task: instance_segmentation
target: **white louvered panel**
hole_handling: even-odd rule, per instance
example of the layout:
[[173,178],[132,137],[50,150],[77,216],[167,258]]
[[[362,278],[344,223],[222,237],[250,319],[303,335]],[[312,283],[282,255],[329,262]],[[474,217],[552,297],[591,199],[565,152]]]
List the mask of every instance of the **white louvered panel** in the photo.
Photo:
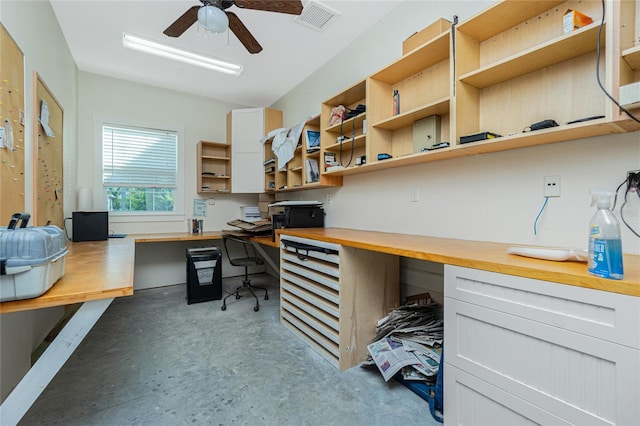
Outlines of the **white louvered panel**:
[[337,265],[327,262],[310,258],[300,259],[294,254],[285,251],[281,251],[281,261],[285,261],[290,263],[295,264],[303,268],[319,272],[339,279],[339,269]]
[[297,306],[288,302],[284,299],[281,303],[281,308],[301,321],[313,329],[338,345],[339,341],[338,332],[331,328],[327,327],[327,325],[319,321],[314,317],[309,315]]
[[445,296],[464,301],[569,330],[640,349],[640,298],[579,287],[453,266],[445,264]]
[[550,425],[570,425],[570,423],[500,389],[457,368],[446,363],[446,372],[444,377],[445,411],[445,424],[468,425],[500,425],[509,426]]
[[335,368],[339,368],[339,359],[335,356],[329,352],[322,346],[310,338],[295,326],[284,317],[282,317],[282,324],[290,330],[297,336],[305,342],[315,351],[321,356],[331,363]]
[[640,387],[640,352],[635,349],[612,343],[446,297],[445,306],[445,321],[446,326],[445,347],[448,362],[462,369],[552,413],[577,424],[632,424],[634,419],[640,419],[637,397]]
[[297,285],[334,303],[339,304],[339,296],[336,291],[332,291],[325,285],[314,280],[306,278],[302,276],[289,273],[284,271],[291,271],[286,265],[281,264],[282,271],[281,274],[281,280],[285,280]]
[[302,267],[286,262],[286,260],[281,259],[281,269],[284,269],[307,279],[323,285],[328,288],[339,292],[339,281],[336,279],[323,274],[318,273],[309,269]]
[[339,318],[339,312],[338,305],[327,301],[326,298],[322,298],[309,292],[302,288],[291,284],[285,281],[281,281],[281,294],[291,293],[308,303],[313,305],[334,316]]
[[340,259],[338,254],[328,254],[323,252],[313,251],[304,251],[304,250],[296,252],[296,249],[292,247],[286,247],[281,243],[281,248],[288,253],[298,256],[299,254],[306,257],[320,260],[338,265],[340,264]]
[[301,299],[290,293],[285,291],[281,296],[282,301],[290,304],[305,312],[307,314],[313,317],[315,320],[320,321],[331,328],[337,333],[339,330],[339,323],[337,317],[332,316],[317,308],[310,304],[306,301]]
[[337,359],[339,359],[339,352],[338,345],[334,343],[300,320],[295,316],[286,311],[282,311],[281,316],[293,325],[309,339],[313,340],[315,344],[323,348],[323,350],[333,355]]

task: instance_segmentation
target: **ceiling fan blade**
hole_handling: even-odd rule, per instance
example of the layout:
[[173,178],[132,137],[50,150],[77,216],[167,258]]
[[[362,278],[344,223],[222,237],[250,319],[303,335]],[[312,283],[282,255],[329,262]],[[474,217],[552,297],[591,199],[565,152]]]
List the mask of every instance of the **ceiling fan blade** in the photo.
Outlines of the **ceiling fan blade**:
[[189,9],[166,29],[162,32],[166,35],[172,37],[178,37],[182,34],[197,21],[198,11],[201,6],[194,6]]
[[255,54],[262,51],[262,47],[236,15],[232,12],[226,12],[228,16],[229,20],[229,28],[237,37],[244,46],[251,54]]
[[301,0],[235,0],[234,4],[240,8],[251,9],[274,12],[296,15],[300,15],[302,13],[303,7]]

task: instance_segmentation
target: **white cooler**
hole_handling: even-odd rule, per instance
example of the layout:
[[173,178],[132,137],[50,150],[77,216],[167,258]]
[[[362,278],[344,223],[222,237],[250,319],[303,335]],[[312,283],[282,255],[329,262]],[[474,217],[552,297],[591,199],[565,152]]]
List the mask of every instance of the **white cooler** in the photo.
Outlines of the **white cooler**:
[[0,302],[38,297],[52,287],[64,274],[65,258],[68,251],[66,247],[63,231],[57,226],[50,225],[41,227],[28,227],[11,229],[10,227],[0,227]]

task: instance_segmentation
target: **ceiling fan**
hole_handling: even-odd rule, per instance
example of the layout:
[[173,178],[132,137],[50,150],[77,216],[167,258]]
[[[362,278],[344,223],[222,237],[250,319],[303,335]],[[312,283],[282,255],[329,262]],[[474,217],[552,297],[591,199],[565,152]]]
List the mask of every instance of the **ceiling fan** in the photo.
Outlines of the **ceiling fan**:
[[234,5],[242,9],[250,9],[298,15],[302,13],[303,6],[301,0],[200,0],[203,6],[194,6],[190,8],[167,28],[162,32],[169,37],[178,37],[196,22],[208,30],[214,32],[224,32],[229,27],[249,52],[253,54],[261,52],[262,47],[242,22],[237,15],[225,10]]

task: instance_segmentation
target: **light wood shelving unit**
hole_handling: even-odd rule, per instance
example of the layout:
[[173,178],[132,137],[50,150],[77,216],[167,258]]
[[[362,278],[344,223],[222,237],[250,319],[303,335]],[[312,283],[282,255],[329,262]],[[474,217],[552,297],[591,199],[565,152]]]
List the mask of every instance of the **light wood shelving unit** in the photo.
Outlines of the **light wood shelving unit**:
[[231,189],[231,145],[223,143],[206,141],[200,141],[197,145],[197,186],[199,194],[220,193],[228,193]]
[[[320,172],[323,176],[341,176],[415,164],[637,130],[640,125],[621,112],[602,91],[595,76],[597,47],[600,42],[600,79],[608,93],[618,98],[620,86],[640,81],[640,12],[637,0],[605,1],[605,24],[601,29],[602,9],[601,1],[537,1],[506,0],[496,4],[420,45],[389,65],[324,102],[321,114],[322,153],[343,151],[343,168]],[[413,126],[416,121],[434,115],[440,116],[440,141],[449,141],[450,147],[423,152],[413,152]],[[367,113],[338,125],[328,126],[332,108],[338,105],[354,108],[359,102],[367,105]],[[592,24],[566,34],[563,30],[563,16],[568,9],[578,10],[594,19]],[[356,137],[353,145],[354,157],[366,154],[366,165],[355,166],[355,161],[347,165],[351,148],[351,138],[341,145],[336,143],[337,137],[356,128]],[[502,137],[462,144],[460,137],[491,131]],[[560,126],[530,132],[524,131],[530,124],[553,118]],[[393,90],[400,92],[400,114],[393,115]],[[391,154],[392,158],[378,161],[379,153]],[[567,124],[566,123],[591,117],[599,118]]]
[[[620,62],[619,85],[623,86],[634,83],[640,82],[640,2],[628,0],[614,3],[614,13],[621,18],[618,26],[620,41]],[[640,104],[636,104],[634,109],[631,112],[638,116],[640,115]],[[621,118],[625,118],[624,113],[621,113]]]
[[266,141],[264,147],[264,157],[265,163],[273,158],[276,162],[265,165],[265,192],[282,192],[342,185],[342,178],[339,176],[323,176],[321,173],[317,181],[310,181],[308,178],[307,166],[308,168],[307,160],[314,159],[318,162],[318,171],[322,167],[321,156],[321,151],[317,151],[307,152],[306,130],[310,130],[320,132],[320,115],[318,114],[308,119],[304,126],[292,159],[288,161],[285,169],[281,170],[278,169],[277,158],[272,150],[273,139]]
[[[367,155],[366,148],[367,144],[366,123],[368,112],[362,113],[352,118],[344,120],[341,123],[330,125],[332,108],[342,105],[349,109],[355,109],[359,104],[368,105],[366,95],[366,80],[362,80],[340,93],[322,103],[320,120],[321,140],[320,170],[322,175],[338,175],[337,172],[355,169],[356,158]],[[329,173],[325,172],[325,158],[327,153],[332,153],[335,157],[335,161],[339,162],[344,169],[337,170]],[[338,142],[338,138],[342,136],[348,137],[342,143]]]

